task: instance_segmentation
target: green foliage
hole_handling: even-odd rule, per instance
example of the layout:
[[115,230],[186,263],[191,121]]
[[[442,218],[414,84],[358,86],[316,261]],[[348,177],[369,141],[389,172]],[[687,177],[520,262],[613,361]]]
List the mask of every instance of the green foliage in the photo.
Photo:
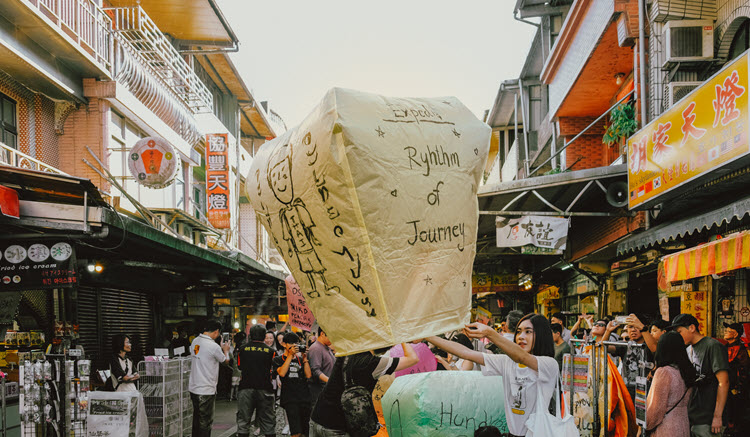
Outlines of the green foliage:
[[637,131],[637,123],[635,119],[635,110],[633,104],[623,103],[614,108],[610,114],[610,122],[605,131],[603,138],[603,142],[608,145],[619,143],[622,138],[627,138]]

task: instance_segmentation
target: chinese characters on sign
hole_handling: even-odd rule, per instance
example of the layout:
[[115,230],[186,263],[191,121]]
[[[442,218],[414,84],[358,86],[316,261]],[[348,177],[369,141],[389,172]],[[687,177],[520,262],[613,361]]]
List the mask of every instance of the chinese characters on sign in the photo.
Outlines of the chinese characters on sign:
[[207,215],[208,219],[213,226],[218,229],[226,229],[230,228],[230,205],[228,147],[228,134],[208,134],[206,140],[206,195]]
[[168,142],[161,138],[155,137],[146,137],[138,141],[129,152],[128,166],[131,174],[139,184],[149,188],[158,189],[164,188],[172,184],[177,173],[180,163],[180,159],[175,153],[173,148]]
[[540,254],[561,254],[566,246],[569,219],[563,218],[540,216],[526,216],[512,219],[501,217],[496,218],[497,247],[517,247],[532,246],[536,248],[544,249],[544,251],[530,252]]
[[707,333],[707,307],[708,309],[707,300],[707,292],[698,290],[700,291],[682,291],[681,308],[681,313],[693,315],[698,321],[700,325],[699,327],[701,333]]
[[748,55],[744,55],[727,66],[713,77],[628,140],[628,164],[629,208],[646,207],[654,203],[656,198],[692,180],[745,155],[750,151],[750,143],[748,139]]
[[68,242],[44,242],[28,243],[0,246],[0,292],[15,290],[64,288],[76,286],[78,282],[74,249]]

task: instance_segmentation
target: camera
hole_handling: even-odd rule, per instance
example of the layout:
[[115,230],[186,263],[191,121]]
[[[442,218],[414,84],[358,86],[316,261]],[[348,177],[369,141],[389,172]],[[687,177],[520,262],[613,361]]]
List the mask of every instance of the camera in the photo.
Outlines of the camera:
[[296,347],[297,345],[298,352],[302,353],[306,353],[307,347],[305,344],[297,344]]

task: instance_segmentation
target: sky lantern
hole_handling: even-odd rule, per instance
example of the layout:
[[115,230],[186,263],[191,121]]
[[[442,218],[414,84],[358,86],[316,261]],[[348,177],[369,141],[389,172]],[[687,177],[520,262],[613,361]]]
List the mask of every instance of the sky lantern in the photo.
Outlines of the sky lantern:
[[246,187],[253,206],[300,287],[308,306],[335,346],[339,356],[392,345],[459,328],[469,321],[471,305],[471,273],[476,250],[478,210],[476,193],[488,153],[491,129],[454,97],[424,98],[393,98],[334,87],[300,125],[262,146],[254,159]]

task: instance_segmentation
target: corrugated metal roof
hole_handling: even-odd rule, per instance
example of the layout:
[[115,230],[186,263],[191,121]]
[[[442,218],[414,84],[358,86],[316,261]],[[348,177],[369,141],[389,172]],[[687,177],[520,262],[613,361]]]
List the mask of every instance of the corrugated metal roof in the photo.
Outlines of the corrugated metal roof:
[[746,214],[750,214],[750,196],[723,207],[699,215],[674,222],[661,225],[644,232],[632,236],[619,243],[617,249],[617,255],[626,254],[631,251],[647,248],[651,246],[667,242],[699,232],[717,225],[721,225],[725,222],[730,223],[733,219],[741,220]]

